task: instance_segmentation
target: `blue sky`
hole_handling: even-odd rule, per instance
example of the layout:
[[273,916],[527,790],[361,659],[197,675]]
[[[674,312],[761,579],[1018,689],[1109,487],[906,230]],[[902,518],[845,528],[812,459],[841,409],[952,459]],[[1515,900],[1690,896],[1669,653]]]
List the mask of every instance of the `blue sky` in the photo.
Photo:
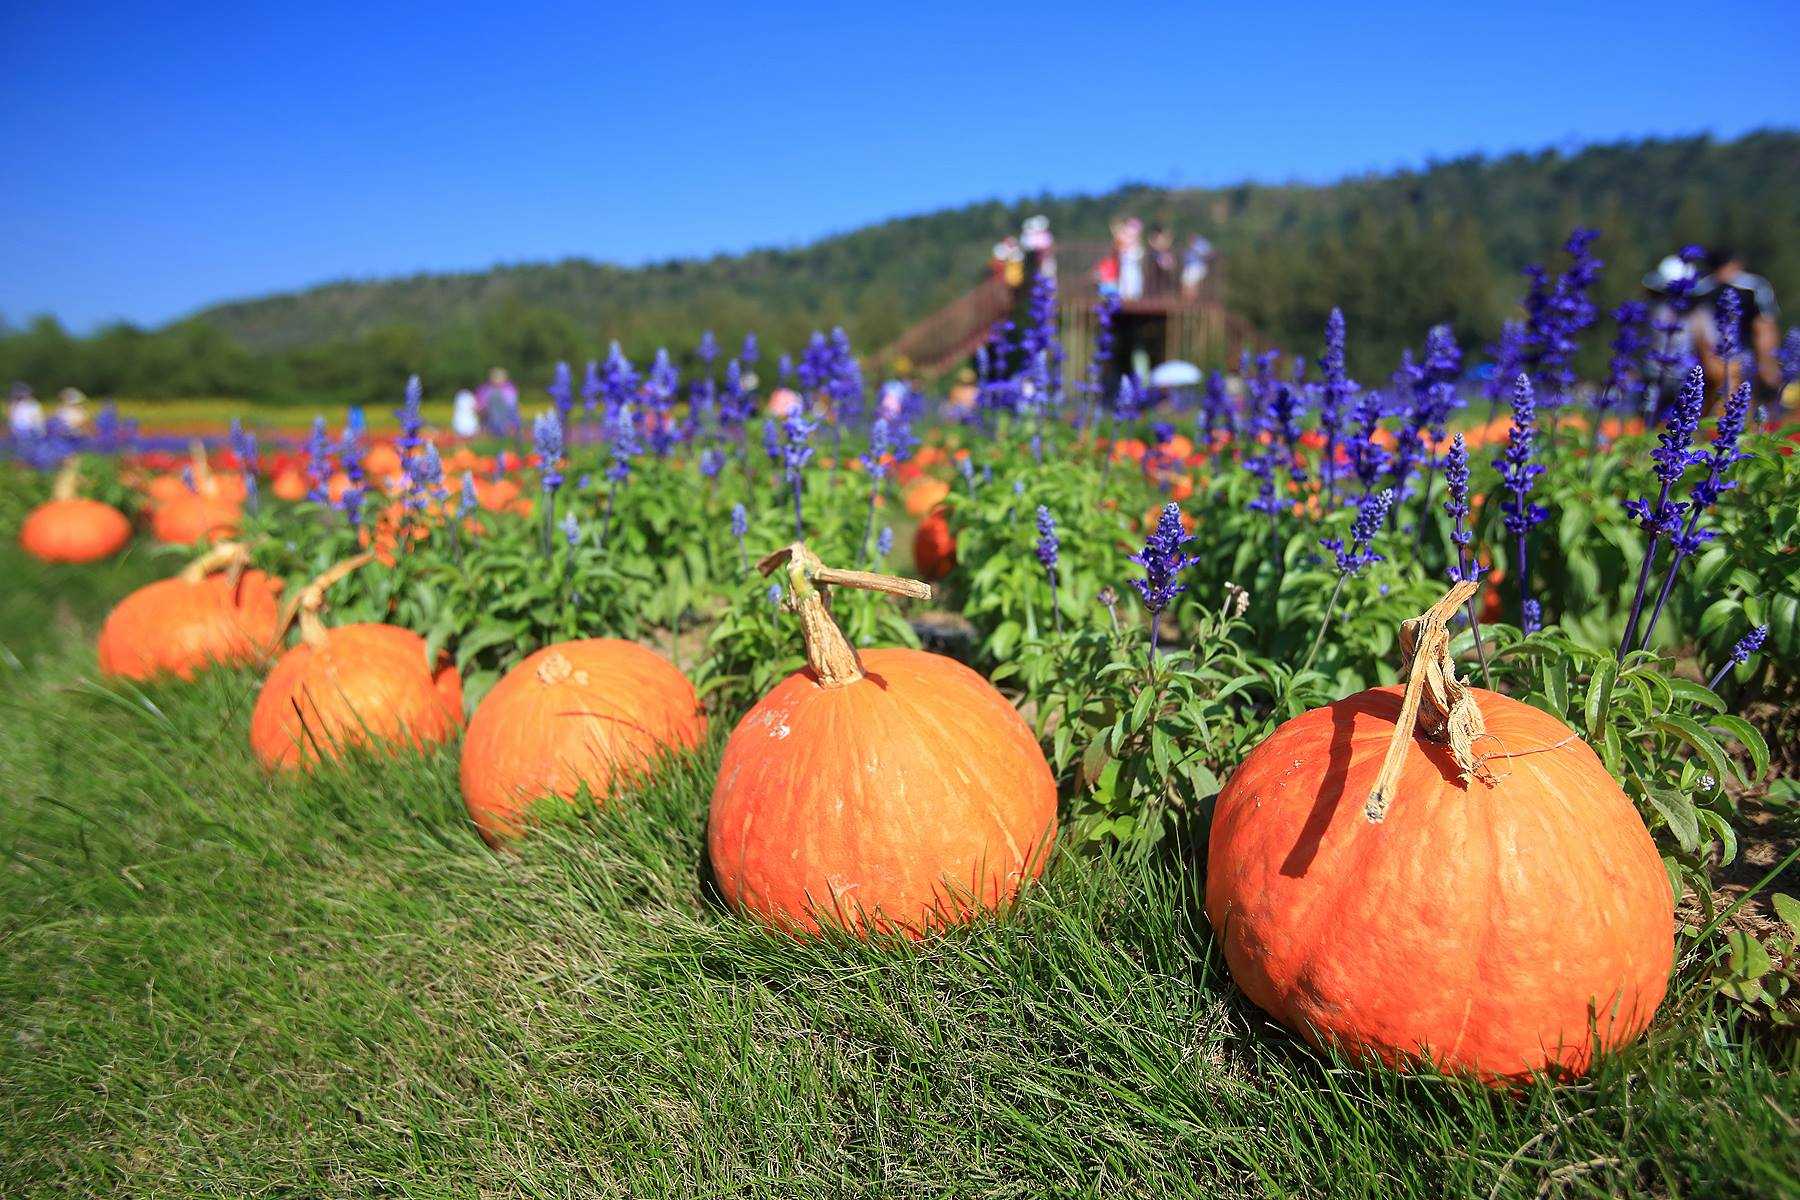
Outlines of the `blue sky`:
[[155,324],[212,301],[336,279],[579,256],[629,262],[797,242],[891,216],[997,196],[1104,189],[1127,180],[1186,184],[1325,179],[1452,155],[1637,136],[1800,125],[1800,4],[1033,4],[752,5],[695,0],[679,5],[396,4],[135,4],[0,0],[0,312],[14,323],[48,310],[81,330],[114,316]]

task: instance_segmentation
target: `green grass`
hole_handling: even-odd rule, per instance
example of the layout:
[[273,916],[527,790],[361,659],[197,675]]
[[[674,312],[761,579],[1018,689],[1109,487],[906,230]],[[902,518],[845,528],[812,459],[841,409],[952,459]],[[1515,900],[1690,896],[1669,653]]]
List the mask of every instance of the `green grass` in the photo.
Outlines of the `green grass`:
[[456,788],[455,753],[351,763],[305,782],[269,781],[248,755],[245,731],[256,680],[235,672],[148,690],[94,683],[90,630],[106,601],[163,565],[139,560],[102,571],[28,568],[7,551],[0,563],[0,832],[0,1195],[412,1196],[1776,1196],[1800,1194],[1800,1093],[1794,1051],[1750,1034],[1682,986],[1648,1038],[1579,1084],[1509,1096],[1446,1080],[1401,1078],[1327,1062],[1271,1026],[1235,994],[1199,909],[1199,880],[1176,860],[1144,866],[1061,857],[1012,917],[918,944],[788,940],[719,910],[704,882],[703,826],[716,742],[611,809],[547,829],[518,856],[494,856],[470,830]]

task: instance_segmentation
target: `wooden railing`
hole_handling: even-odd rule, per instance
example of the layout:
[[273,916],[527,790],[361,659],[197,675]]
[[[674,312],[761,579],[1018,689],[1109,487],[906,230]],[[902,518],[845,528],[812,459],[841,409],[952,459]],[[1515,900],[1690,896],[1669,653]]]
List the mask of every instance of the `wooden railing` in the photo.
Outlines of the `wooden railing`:
[[912,372],[925,375],[938,374],[971,355],[987,336],[993,325],[1009,312],[1013,295],[1004,280],[996,276],[990,276],[974,289],[912,326],[877,357],[886,366],[904,361]]

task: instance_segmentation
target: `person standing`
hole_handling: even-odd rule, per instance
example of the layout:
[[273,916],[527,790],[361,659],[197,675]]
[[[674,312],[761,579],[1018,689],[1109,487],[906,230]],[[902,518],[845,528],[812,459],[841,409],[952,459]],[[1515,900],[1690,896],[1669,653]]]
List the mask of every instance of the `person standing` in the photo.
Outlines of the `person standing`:
[[23,439],[41,436],[45,430],[45,420],[42,407],[33,394],[29,386],[23,383],[12,384],[9,405],[9,427],[14,438]]
[[1183,256],[1181,275],[1181,287],[1184,298],[1190,302],[1197,299],[1208,272],[1212,249],[1210,242],[1204,236],[1196,234],[1191,240]]
[[[1718,299],[1724,289],[1736,291],[1740,316],[1734,339],[1740,354],[1750,356],[1755,391],[1766,403],[1781,390],[1781,372],[1777,357],[1780,313],[1773,288],[1767,279],[1746,269],[1740,255],[1731,249],[1716,248],[1707,256],[1708,274],[1695,286],[1694,339],[1708,376],[1716,384],[1725,381],[1726,367],[1717,354],[1722,332],[1717,325]],[[1734,374],[1732,385],[1740,379]]]

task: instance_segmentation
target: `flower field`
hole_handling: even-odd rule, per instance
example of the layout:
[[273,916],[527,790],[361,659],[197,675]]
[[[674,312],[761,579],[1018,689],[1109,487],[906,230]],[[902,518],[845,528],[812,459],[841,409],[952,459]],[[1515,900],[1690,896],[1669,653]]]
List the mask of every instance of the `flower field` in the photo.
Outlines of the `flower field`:
[[[215,405],[146,432],[128,415],[12,440],[0,468],[3,844],[0,1176],[9,1194],[1683,1196],[1800,1195],[1800,887],[1800,425],[1729,343],[1707,364],[1642,304],[1594,311],[1592,236],[1576,234],[1493,348],[1432,327],[1385,380],[1352,379],[1338,313],[1311,346],[1268,350],[1172,392],[1113,375],[1105,308],[1090,373],[1067,379],[1050,280],[1027,325],[983,346],[973,398],[869,379],[841,333],[777,354],[750,339],[632,363],[616,347],[457,440],[414,378],[375,425],[357,409],[291,433],[253,417],[210,439]],[[1784,386],[1800,377],[1800,339],[1788,334]]]

